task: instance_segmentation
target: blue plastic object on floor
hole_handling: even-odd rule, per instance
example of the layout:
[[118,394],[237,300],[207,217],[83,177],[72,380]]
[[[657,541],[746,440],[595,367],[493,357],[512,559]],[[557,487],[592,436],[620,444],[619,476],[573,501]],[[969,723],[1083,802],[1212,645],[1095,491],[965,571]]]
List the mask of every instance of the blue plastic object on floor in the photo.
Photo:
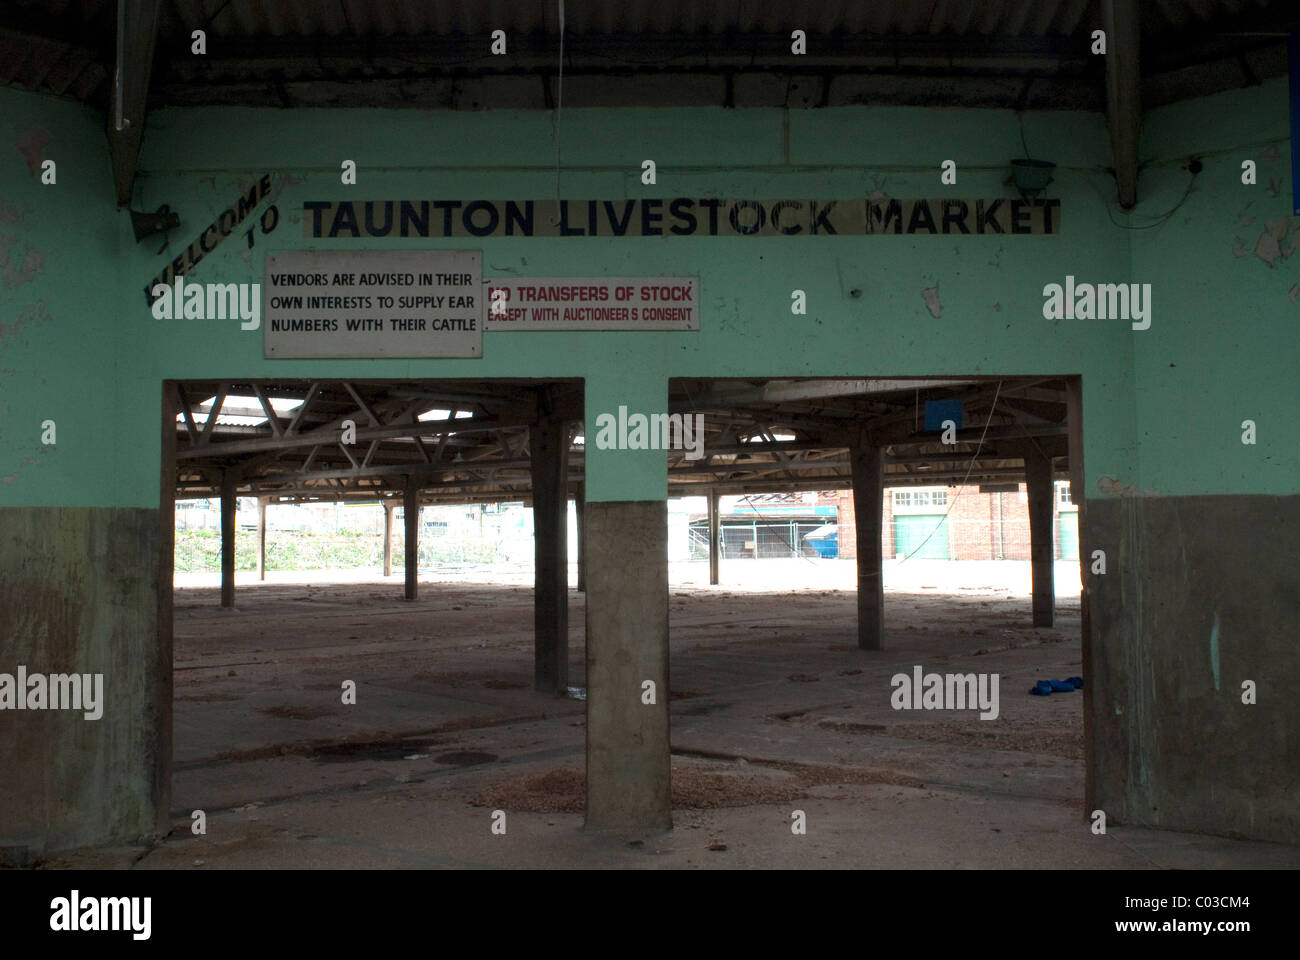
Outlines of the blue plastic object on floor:
[[1067,677],[1065,683],[1071,683],[1077,689],[1081,689],[1083,686],[1083,678],[1078,676]]
[[1045,696],[1051,695],[1052,690],[1052,685],[1047,681],[1038,681],[1034,688],[1029,690],[1030,695]]
[[1076,688],[1073,683],[1059,680],[1054,678],[1050,682],[1050,687],[1053,692],[1074,692]]

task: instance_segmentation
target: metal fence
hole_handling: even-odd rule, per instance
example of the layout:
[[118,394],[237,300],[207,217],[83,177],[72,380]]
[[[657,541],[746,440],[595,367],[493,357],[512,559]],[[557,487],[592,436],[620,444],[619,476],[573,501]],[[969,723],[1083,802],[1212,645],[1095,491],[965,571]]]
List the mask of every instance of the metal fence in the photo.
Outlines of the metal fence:
[[[1023,515],[991,519],[937,515],[896,514],[882,524],[882,553],[888,558],[979,560],[1028,560],[1032,554],[1028,517]],[[723,524],[720,531],[721,559],[814,557],[819,554],[803,536],[823,525],[813,521],[760,520]],[[1065,560],[1078,560],[1078,536],[1077,513],[1063,512],[1052,519],[1053,558]],[[705,523],[695,522],[689,528],[690,560],[705,560],[709,556],[708,529]],[[850,558],[856,554],[854,530],[840,525],[837,555]]]
[[[720,555],[722,559],[753,558],[765,559],[817,556],[817,551],[802,537],[825,524],[821,521],[756,521],[746,524],[725,523],[720,530]],[[709,554],[708,527],[703,525],[693,525],[689,528],[690,542],[690,556],[692,560],[707,559]]]

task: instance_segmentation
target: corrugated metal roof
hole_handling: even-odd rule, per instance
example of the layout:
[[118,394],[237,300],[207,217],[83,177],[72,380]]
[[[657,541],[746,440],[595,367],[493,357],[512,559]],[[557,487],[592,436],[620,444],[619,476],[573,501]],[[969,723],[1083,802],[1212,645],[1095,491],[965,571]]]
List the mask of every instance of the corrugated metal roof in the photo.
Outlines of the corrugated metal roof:
[[[1069,36],[1100,21],[1097,0],[803,0],[796,5],[780,0],[565,0],[566,31],[591,35],[630,33],[778,33],[798,27],[816,34],[931,35]],[[363,0],[229,0],[168,0],[163,11],[188,28],[204,27],[218,37],[286,36],[379,37],[419,34],[486,34],[495,29],[528,33],[558,31],[558,0],[513,3],[508,0]],[[1240,16],[1252,8],[1293,6],[1276,0],[1149,0],[1142,5],[1147,26],[1182,28]],[[67,0],[56,0],[57,7],[67,7]]]
[[[1087,56],[1088,33],[1100,26],[1100,0],[816,0],[565,0],[565,33],[575,78],[583,73],[714,75],[727,71],[816,71],[819,76],[859,75],[869,80],[851,102],[923,102],[946,102],[956,87],[943,78],[963,78],[961,101],[973,105],[1087,108],[1095,103],[1096,58]],[[535,81],[554,67],[560,0],[162,0],[151,101],[155,104],[274,102],[280,105],[547,106],[551,94]],[[8,0],[0,5],[0,82],[106,104],[114,60],[116,0]],[[1300,25],[1300,5],[1293,0],[1141,0],[1144,79],[1202,63],[1253,60],[1240,72],[1242,84],[1277,73],[1281,40],[1258,37]],[[513,74],[520,82],[469,96],[427,85],[455,78]],[[1173,98],[1206,92],[1184,77],[1155,82],[1160,95]],[[788,37],[796,26],[809,34],[809,55],[791,64]],[[510,57],[488,56],[487,38],[497,28],[509,35]],[[199,28],[208,32],[208,56],[190,55],[191,32]],[[700,85],[681,80],[679,101],[698,102]],[[762,105],[767,101],[732,97],[731,87],[717,99],[730,105]],[[1025,78],[1048,78],[1030,97],[1020,85]]]

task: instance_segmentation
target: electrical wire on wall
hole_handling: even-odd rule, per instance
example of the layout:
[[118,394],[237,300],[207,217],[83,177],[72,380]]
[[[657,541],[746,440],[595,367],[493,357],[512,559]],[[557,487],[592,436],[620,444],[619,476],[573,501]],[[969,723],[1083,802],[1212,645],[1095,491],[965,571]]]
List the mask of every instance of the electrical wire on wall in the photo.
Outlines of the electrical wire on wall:
[[1002,381],[998,381],[986,421],[975,451],[972,455],[966,472],[961,483],[957,488],[957,493],[949,500],[947,509],[939,521],[926,537],[912,552],[903,557],[898,563],[905,562],[922,549],[946,521],[956,501],[965,487],[980,452],[995,411]]
[[1138,214],[1130,214],[1130,218],[1142,217],[1150,222],[1139,223],[1126,223],[1118,221],[1115,217],[1112,203],[1106,203],[1107,215],[1114,226],[1127,230],[1140,230],[1151,229],[1163,225],[1178,211],[1188,198],[1194,185],[1200,168],[1198,164],[1195,168],[1189,170],[1189,180],[1182,194],[1174,205],[1167,211],[1161,214],[1150,216]]

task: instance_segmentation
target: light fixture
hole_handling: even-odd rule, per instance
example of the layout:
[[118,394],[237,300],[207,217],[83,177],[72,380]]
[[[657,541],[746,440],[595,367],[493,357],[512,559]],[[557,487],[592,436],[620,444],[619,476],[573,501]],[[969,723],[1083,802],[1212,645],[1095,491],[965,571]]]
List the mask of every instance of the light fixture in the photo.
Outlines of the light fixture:
[[1012,178],[1018,190],[1025,199],[1034,198],[1053,182],[1052,172],[1056,166],[1052,162],[1027,158],[1019,158],[1011,160]]
[[179,227],[180,223],[178,216],[170,210],[168,205],[164,204],[154,213],[141,212],[130,209],[131,221],[135,238],[137,243],[156,233]]

